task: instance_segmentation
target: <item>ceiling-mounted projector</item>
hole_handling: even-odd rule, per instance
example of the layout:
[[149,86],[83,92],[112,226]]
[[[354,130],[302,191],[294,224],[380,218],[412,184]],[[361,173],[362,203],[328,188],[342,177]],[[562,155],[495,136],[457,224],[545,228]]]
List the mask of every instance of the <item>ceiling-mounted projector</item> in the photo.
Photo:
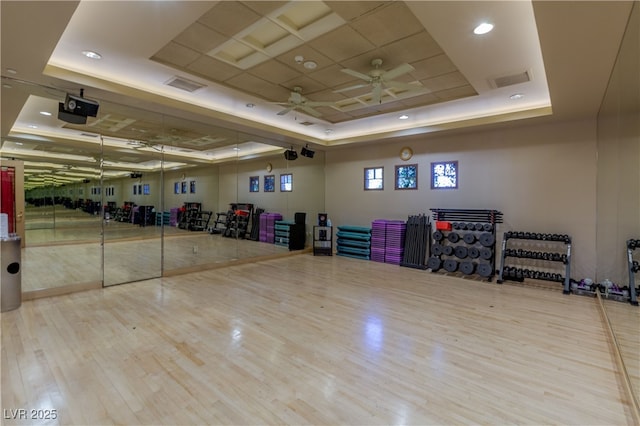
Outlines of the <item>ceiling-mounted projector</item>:
[[295,150],[291,149],[284,151],[284,155],[285,159],[290,161],[292,160],[296,160],[298,156],[297,152]]
[[301,155],[308,158],[313,158],[315,153],[316,152],[308,148],[308,145],[301,149]]
[[83,90],[81,90],[81,96],[76,96],[71,94],[67,94],[64,103],[59,103],[58,119],[74,124],[86,124],[88,116],[96,117],[98,111],[99,105],[96,101],[84,98],[83,95]]

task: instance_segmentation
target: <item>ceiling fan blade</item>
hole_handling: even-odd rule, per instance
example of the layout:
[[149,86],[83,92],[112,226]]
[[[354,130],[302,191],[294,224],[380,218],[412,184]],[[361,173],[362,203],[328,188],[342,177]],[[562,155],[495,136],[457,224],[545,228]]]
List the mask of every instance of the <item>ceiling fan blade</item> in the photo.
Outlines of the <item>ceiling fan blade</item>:
[[404,63],[393,69],[388,71],[383,74],[383,78],[388,81],[393,79],[399,76],[410,72],[415,70],[415,68],[409,64],[408,63]]
[[378,84],[374,86],[372,93],[372,103],[381,103],[382,91],[382,85]]
[[345,73],[355,77],[369,82],[371,81],[371,77],[370,76],[350,69],[345,68],[340,70]]
[[277,113],[277,115],[284,115],[291,111],[292,110],[297,106],[293,105]]
[[357,84],[359,85],[355,85],[340,89],[333,91],[333,93],[340,93],[357,89],[361,88],[366,87],[369,85],[367,84]]
[[300,105],[300,108],[307,113],[316,117],[320,117],[322,115],[319,112],[307,105]]
[[391,88],[399,89],[405,91],[414,91],[422,89],[424,87],[415,85],[397,81],[387,81],[383,83],[388,87]]
[[334,105],[334,102],[324,101],[308,101],[303,104],[309,107],[327,106],[331,106]]

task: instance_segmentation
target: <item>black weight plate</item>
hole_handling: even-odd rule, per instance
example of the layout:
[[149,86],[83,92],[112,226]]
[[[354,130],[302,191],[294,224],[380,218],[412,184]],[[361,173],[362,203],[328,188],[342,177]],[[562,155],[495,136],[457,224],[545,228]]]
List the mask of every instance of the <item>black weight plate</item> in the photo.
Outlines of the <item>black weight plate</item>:
[[482,263],[477,266],[477,272],[480,276],[485,277],[490,277],[492,274],[492,268],[490,264],[488,263]]
[[468,250],[468,256],[471,258],[477,258],[480,256],[480,252],[478,248],[474,247],[470,247]]
[[483,224],[481,223],[476,223],[475,226],[475,230],[478,231],[482,231],[483,229]]
[[455,272],[458,268],[458,263],[456,260],[452,259],[447,259],[446,261],[445,259],[443,266],[446,271],[451,272]]
[[459,269],[462,273],[466,275],[470,275],[474,273],[476,268],[476,262],[467,261],[465,262],[461,262],[459,268]]
[[490,223],[485,223],[483,226],[483,230],[486,232],[492,232],[493,230],[493,225]]
[[459,234],[455,233],[456,232],[452,232],[448,234],[447,238],[451,243],[455,243],[459,241],[460,237]]
[[471,233],[468,233],[463,236],[463,241],[468,244],[474,244],[476,240],[476,239],[475,235]]
[[479,254],[481,258],[487,260],[491,259],[492,255],[492,251],[490,248],[484,247],[479,250]]
[[456,257],[457,257],[460,259],[465,259],[467,256],[468,255],[468,251],[466,247],[464,246],[456,246],[454,252]]
[[432,245],[431,250],[431,251],[433,255],[438,256],[442,255],[443,251],[443,247],[440,243],[436,243]]
[[433,233],[433,237],[435,241],[441,241],[444,237],[444,236],[442,232],[438,230]]
[[483,233],[482,235],[481,233],[479,240],[482,245],[486,247],[492,247],[495,242],[495,238],[493,234],[489,233]]
[[448,255],[446,256],[450,256],[453,254],[454,250],[452,246],[443,246],[443,254]]
[[473,230],[475,229],[475,225],[472,223],[467,223],[465,227],[468,230]]
[[442,263],[440,259],[436,257],[430,257],[427,263],[428,268],[429,268],[434,272],[438,271],[441,267]]

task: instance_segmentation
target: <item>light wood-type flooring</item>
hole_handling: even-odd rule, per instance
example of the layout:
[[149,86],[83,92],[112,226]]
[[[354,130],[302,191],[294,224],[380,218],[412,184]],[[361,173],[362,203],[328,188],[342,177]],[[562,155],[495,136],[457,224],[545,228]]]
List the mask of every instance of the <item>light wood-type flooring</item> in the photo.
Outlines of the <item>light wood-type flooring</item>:
[[227,424],[239,425],[284,424],[346,425],[431,424],[530,424],[617,425],[635,424],[596,298],[561,294],[561,290],[480,282],[391,265],[342,257],[298,255],[25,302],[19,309],[2,314],[2,405],[4,418],[19,410],[56,410],[55,421],[3,419],[3,424],[152,424],[156,425]]

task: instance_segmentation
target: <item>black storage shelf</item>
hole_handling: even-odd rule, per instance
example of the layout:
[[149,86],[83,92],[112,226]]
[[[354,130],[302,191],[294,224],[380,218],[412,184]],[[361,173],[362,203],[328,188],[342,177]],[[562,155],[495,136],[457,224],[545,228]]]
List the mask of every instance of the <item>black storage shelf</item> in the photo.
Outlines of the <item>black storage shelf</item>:
[[629,295],[629,303],[635,306],[638,306],[637,294],[636,285],[635,283],[636,279],[635,275],[640,272],[640,262],[634,259],[633,257],[635,250],[640,249],[640,239],[629,239],[627,242],[627,257],[628,261],[629,283],[628,287]]
[[[563,293],[569,295],[571,282],[570,274],[571,254],[571,237],[566,234],[557,234],[514,231],[507,231],[503,235],[501,259],[497,282],[502,283],[506,280],[522,282],[526,279],[533,279],[563,283]],[[526,248],[514,248],[509,242],[521,242]],[[512,262],[508,263],[507,259],[520,259],[524,262]],[[557,269],[559,264],[564,266],[564,275]]]
[[333,250],[333,228],[330,226],[313,226],[313,252],[314,256],[323,255],[332,256]]

